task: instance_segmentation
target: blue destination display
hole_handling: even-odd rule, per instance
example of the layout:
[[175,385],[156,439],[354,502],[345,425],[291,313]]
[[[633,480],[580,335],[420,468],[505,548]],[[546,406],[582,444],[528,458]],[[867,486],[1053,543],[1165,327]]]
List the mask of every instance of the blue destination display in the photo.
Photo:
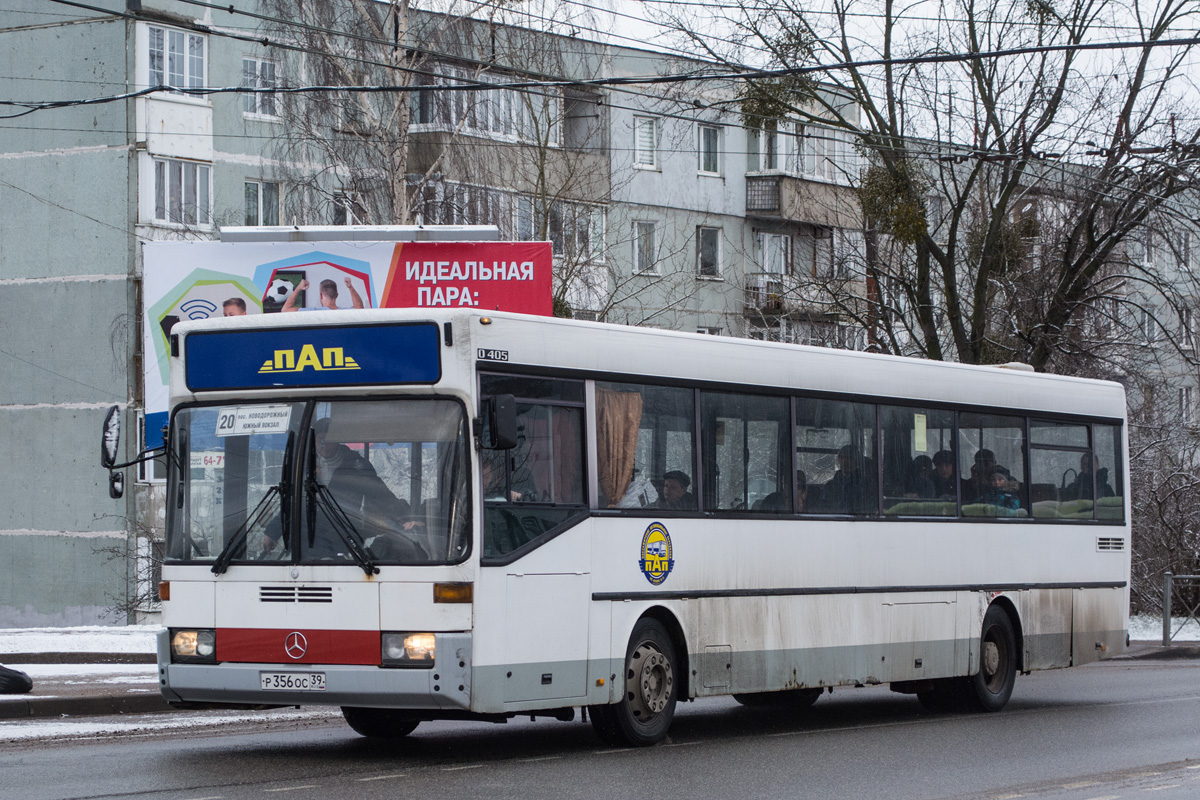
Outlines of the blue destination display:
[[435,383],[440,379],[439,329],[435,323],[421,324],[273,329],[248,331],[195,333],[186,338],[186,381],[190,391],[200,391],[286,387],[308,387]]

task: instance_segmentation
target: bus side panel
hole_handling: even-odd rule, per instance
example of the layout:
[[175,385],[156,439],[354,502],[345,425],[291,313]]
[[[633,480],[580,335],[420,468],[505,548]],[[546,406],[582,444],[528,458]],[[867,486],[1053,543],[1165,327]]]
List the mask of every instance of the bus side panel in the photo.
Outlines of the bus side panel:
[[825,686],[869,684],[955,675],[963,645],[956,637],[957,605],[954,592],[937,593],[719,598],[698,601],[700,622],[692,649],[699,672],[694,695],[745,693]]
[[1115,589],[1082,589],[1073,591],[1073,665],[1079,665],[1118,655],[1124,652],[1128,623],[1127,616],[1128,602],[1126,590]]
[[1023,642],[1023,670],[1028,671],[1066,667],[1071,665],[1072,589],[1039,589],[1019,593],[1019,602],[1017,606],[1020,612],[1021,634]]

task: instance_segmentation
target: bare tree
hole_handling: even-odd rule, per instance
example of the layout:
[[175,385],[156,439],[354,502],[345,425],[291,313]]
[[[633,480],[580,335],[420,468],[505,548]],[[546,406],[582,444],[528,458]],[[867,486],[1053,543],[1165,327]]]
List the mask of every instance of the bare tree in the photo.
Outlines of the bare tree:
[[[835,0],[821,9],[788,0],[736,3],[712,22],[726,32],[723,49],[695,19],[672,21],[704,54],[735,67],[754,55],[785,72],[745,84],[742,111],[750,126],[786,118],[856,133],[868,165],[855,185],[870,231],[869,255],[852,295],[836,282],[821,297],[829,309],[858,321],[876,349],[974,363],[1023,360],[1040,369],[1057,369],[1056,360],[1079,352],[1072,335],[1084,316],[1107,314],[1106,299],[1128,297],[1142,287],[1162,296],[1177,294],[1165,275],[1127,263],[1125,246],[1168,202],[1195,185],[1198,131],[1177,121],[1191,48],[1157,46],[1196,27],[1195,0],[1167,0],[1131,8],[1077,0],[1065,3],[960,0],[906,5]],[[1128,23],[1138,47],[1096,53],[1079,46],[1109,38],[1116,23]],[[1047,206],[1057,211],[1061,225],[1042,227]]]

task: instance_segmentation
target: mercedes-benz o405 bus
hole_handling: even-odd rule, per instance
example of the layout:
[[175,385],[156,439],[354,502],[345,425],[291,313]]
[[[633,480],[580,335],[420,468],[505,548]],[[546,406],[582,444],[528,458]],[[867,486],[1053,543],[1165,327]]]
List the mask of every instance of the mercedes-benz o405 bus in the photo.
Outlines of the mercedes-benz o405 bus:
[[886,683],[930,708],[1001,709],[1021,672],[1082,664],[1121,653],[1127,642],[1130,544],[1124,393],[1117,384],[982,367],[511,314],[412,309],[260,316],[180,323],[171,334],[166,538],[159,651],[162,693],[174,705],[338,705],[352,728],[365,736],[404,737],[425,720],[504,720],[517,714],[571,719],[580,708],[607,742],[647,745],[665,737],[678,702],[728,694],[745,704],[805,707],[833,688]]

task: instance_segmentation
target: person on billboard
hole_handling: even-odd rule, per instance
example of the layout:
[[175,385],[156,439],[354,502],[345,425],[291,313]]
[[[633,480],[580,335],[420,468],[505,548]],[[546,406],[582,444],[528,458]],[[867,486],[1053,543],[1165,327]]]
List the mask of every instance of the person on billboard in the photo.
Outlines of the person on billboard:
[[[338,289],[336,282],[330,279],[321,280],[319,297],[321,305],[311,310],[338,310],[341,308],[337,305]],[[305,308],[296,308],[295,303],[299,292],[307,290],[310,285],[306,278],[300,281],[285,301],[281,309],[282,312],[310,310]],[[350,293],[353,309],[364,309],[363,299],[354,287],[350,277],[345,277],[344,282]]]
[[224,301],[223,306],[223,316],[227,317],[234,316],[242,316],[247,314],[247,307],[244,299],[239,297],[232,297]]

